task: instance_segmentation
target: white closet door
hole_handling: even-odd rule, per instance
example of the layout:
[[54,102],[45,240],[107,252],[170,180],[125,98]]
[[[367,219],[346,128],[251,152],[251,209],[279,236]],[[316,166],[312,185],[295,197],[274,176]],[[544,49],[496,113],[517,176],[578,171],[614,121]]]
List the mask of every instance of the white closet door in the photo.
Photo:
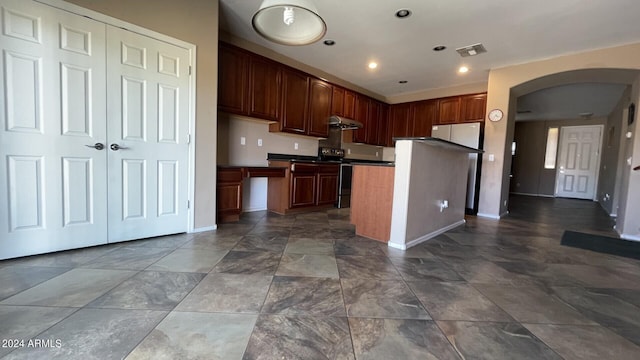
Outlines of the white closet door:
[[186,231],[187,227],[189,86],[189,55],[188,50],[115,27],[107,26],[107,99],[109,171],[109,243]]
[[18,0],[0,0],[1,12],[0,127],[0,259],[102,244],[107,242],[107,151],[85,146],[106,142],[105,28],[104,24],[30,1]]

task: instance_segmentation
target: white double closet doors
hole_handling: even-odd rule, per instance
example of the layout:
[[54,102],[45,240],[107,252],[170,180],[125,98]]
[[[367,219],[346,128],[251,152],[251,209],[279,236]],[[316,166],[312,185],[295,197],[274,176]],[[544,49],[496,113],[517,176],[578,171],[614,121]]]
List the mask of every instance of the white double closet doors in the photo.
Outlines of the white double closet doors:
[[186,231],[188,214],[189,107],[190,99],[189,50],[45,5],[23,0],[1,0],[2,9],[2,68],[0,80],[0,106],[2,111],[0,137],[0,259],[182,232]]

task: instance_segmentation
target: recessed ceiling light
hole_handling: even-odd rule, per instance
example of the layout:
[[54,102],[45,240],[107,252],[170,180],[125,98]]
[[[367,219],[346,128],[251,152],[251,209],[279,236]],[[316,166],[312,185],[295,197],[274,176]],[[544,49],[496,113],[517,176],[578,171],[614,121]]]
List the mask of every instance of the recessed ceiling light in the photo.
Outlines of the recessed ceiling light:
[[398,83],[403,84],[405,84],[409,82],[406,80],[401,80],[399,81],[398,82]]
[[437,52],[442,51],[446,49],[446,46],[442,45],[441,45],[434,47],[432,50]]
[[400,9],[396,11],[395,16],[402,19],[402,18],[406,18],[410,16],[412,14],[411,10],[407,9]]
[[458,70],[459,73],[467,73],[469,70],[469,68],[465,66],[461,66]]
[[328,46],[332,46],[335,45],[335,41],[333,40],[326,40],[325,39],[324,44]]
[[368,65],[368,66],[370,69],[374,69],[377,68],[378,64],[375,62],[370,62]]

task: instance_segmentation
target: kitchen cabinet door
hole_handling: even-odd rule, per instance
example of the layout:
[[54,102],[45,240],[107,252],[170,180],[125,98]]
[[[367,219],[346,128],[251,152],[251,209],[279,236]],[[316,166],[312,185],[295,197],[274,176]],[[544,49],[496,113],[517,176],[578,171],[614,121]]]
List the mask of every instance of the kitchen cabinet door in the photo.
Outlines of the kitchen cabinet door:
[[389,105],[385,104],[386,103],[381,103],[379,115],[378,130],[378,141],[377,145],[382,146],[391,146],[390,144],[391,140],[389,128],[388,129],[389,121]]
[[309,81],[308,76],[303,73],[287,68],[282,71],[282,108],[281,120],[279,126],[280,131],[303,134],[307,133],[308,90],[308,85]]
[[314,206],[316,202],[317,178],[316,165],[308,165],[304,166],[297,164],[294,165],[296,170],[291,172],[291,193],[290,197],[291,201],[290,208],[293,208],[309,206]]
[[217,169],[217,218],[219,222],[234,221],[238,221],[242,207],[242,171],[239,169]]
[[332,96],[331,115],[344,116],[344,101],[345,89],[337,86],[333,86]]
[[412,103],[411,107],[412,125],[411,136],[416,137],[427,137],[431,135],[431,131],[432,125],[436,119],[438,114],[438,104],[437,100],[426,100]]
[[451,97],[447,98],[442,98],[438,100],[438,124],[449,124],[458,123],[460,118],[460,107],[461,101],[460,97]]
[[345,89],[344,97],[343,112],[343,116],[347,118],[354,119],[356,116],[355,112],[356,98],[356,93],[353,92]]
[[252,56],[249,60],[249,105],[248,114],[249,116],[272,121],[278,121],[280,101],[280,79],[281,73],[280,66],[276,63],[264,58],[257,56]]
[[249,54],[237,48],[223,44],[219,46],[218,89],[218,106],[221,110],[242,115],[247,115],[248,73],[248,62]]
[[410,135],[410,103],[404,103],[402,104],[395,104],[390,107],[390,117],[391,133],[391,137],[406,137]]
[[360,143],[367,143],[367,135],[368,127],[370,126],[369,121],[369,113],[368,115],[370,99],[368,97],[361,95],[356,95],[356,108],[355,119],[363,124],[363,128],[358,129],[353,131],[353,142]]
[[381,120],[380,115],[381,103],[372,99],[369,103],[368,117],[367,138],[367,144],[378,145],[379,141],[379,126]]
[[466,95],[461,97],[461,115],[460,122],[483,122],[485,117],[487,93],[478,94]]
[[337,203],[338,191],[338,178],[340,169],[340,165],[319,165],[317,168],[317,196],[316,205],[331,205]]
[[309,85],[309,94],[308,135],[320,137],[328,137],[328,119],[331,114],[332,98],[333,90],[331,85],[324,81],[317,79],[311,79]]

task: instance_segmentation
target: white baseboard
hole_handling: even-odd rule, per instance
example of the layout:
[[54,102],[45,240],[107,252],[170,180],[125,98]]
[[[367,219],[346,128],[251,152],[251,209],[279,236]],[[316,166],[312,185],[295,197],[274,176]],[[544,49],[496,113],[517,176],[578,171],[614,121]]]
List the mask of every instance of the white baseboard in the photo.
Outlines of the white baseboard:
[[217,225],[213,225],[213,226],[204,227],[196,228],[191,231],[191,233],[196,233],[210,231],[215,230],[217,229]]
[[476,216],[479,217],[491,219],[496,220],[500,220],[501,217],[499,215],[495,215],[483,213],[477,213]]
[[401,250],[406,250],[409,248],[419,244],[439,235],[457,227],[466,224],[464,219],[457,222],[435,231],[424,235],[418,238],[403,244],[393,243],[389,241],[388,246],[389,247]]
[[267,207],[258,207],[254,208],[249,208],[247,209],[243,208],[242,211],[245,212],[252,212],[263,211],[267,210]]
[[640,242],[640,236],[635,235],[621,234],[620,233],[620,237],[625,240],[636,241]]

